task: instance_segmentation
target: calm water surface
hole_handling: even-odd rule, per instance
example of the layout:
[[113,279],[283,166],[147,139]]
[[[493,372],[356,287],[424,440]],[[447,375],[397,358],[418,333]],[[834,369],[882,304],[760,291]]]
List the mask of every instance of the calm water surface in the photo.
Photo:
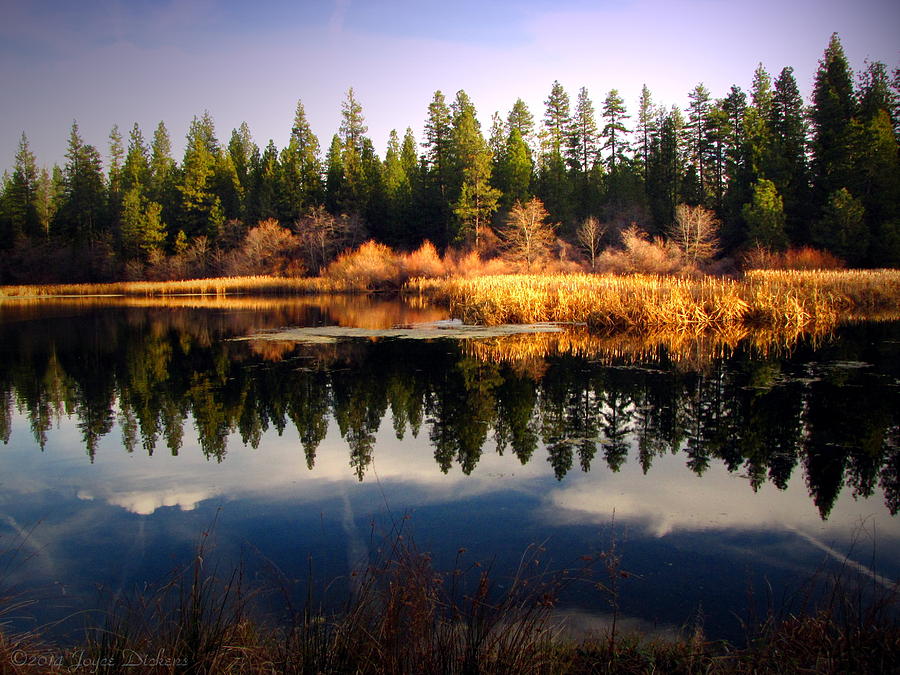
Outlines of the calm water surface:
[[[342,326],[378,329],[446,320],[444,310],[362,298],[277,300],[181,298],[168,301],[58,300],[0,305],[0,589],[38,602],[14,614],[15,626],[31,627],[68,616],[56,631],[75,631],[86,622],[80,611],[104,606],[118,593],[165,581],[172,570],[189,560],[202,533],[211,530],[212,551],[223,567],[243,561],[250,582],[264,586],[313,576],[337,596],[348,588],[343,576],[366,560],[399,523],[443,570],[451,568],[461,547],[467,560],[490,563],[500,584],[531,544],[543,544],[547,563],[557,569],[579,566],[579,558],[615,546],[629,577],[620,581],[621,611],[628,626],[665,633],[701,621],[707,636],[738,638],[751,604],[788,605],[801,583],[823,566],[850,557],[876,586],[900,577],[900,324],[846,325],[832,335],[787,346],[748,340],[729,345],[593,337],[578,331],[475,339],[336,338],[306,335],[303,342],[245,338],[288,327]],[[559,610],[578,628],[601,627],[610,614],[608,596],[583,587],[565,596]],[[446,334],[432,325],[421,337]]]

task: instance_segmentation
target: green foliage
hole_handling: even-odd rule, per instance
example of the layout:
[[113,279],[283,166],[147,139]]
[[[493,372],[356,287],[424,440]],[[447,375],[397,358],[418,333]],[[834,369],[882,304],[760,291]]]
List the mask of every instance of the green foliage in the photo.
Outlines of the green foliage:
[[482,230],[489,223],[492,214],[497,210],[500,191],[490,186],[492,167],[492,157],[491,152],[480,131],[473,106],[464,92],[460,92],[457,98],[453,126],[453,154],[457,164],[457,173],[462,179],[458,196],[453,204],[453,212],[460,224],[456,234],[457,239],[473,241],[476,249],[480,249]]
[[280,216],[281,222],[292,223],[299,219],[305,210],[321,203],[324,197],[324,187],[322,179],[322,164],[320,158],[320,146],[308,123],[303,105],[298,101],[288,146],[282,151],[280,159],[279,191]]
[[852,120],[857,108],[853,89],[850,69],[837,34],[833,34],[816,74],[812,97],[813,104],[810,115],[813,134],[812,141],[814,181],[820,195],[829,195],[842,188],[853,189],[855,185],[852,156],[853,136]]
[[166,226],[161,220],[161,205],[155,202],[151,202],[142,197],[139,188],[133,187],[124,195],[122,208],[120,238],[122,254],[126,259],[139,258],[147,259],[150,253],[163,247],[166,237]]
[[744,205],[742,212],[748,228],[748,239],[752,244],[778,250],[785,248],[788,244],[784,228],[785,220],[783,201],[772,181],[762,178],[753,185],[753,194],[751,202]]
[[70,134],[68,150],[66,154],[67,161],[64,171],[64,191],[61,205],[56,215],[55,229],[63,236],[68,236],[80,243],[94,243],[105,229],[106,193],[100,156],[96,148],[83,142],[80,136],[77,123],[73,122]]
[[35,157],[30,149],[27,137],[23,132],[20,139],[12,175],[7,182],[4,191],[4,217],[8,231],[6,245],[10,245],[17,239],[27,236],[36,236],[42,233],[42,225],[38,210],[38,185],[39,175]]
[[608,159],[610,171],[614,171],[618,163],[622,161],[628,148],[628,144],[624,137],[629,131],[624,125],[624,120],[628,119],[624,102],[616,89],[611,89],[604,101],[602,115],[606,123],[602,132],[602,137],[606,139],[602,147],[609,152]]
[[861,201],[853,196],[845,187],[830,194],[821,218],[814,226],[813,235],[815,243],[823,246],[853,265],[860,264],[865,258],[869,241],[869,232],[864,220],[865,209]]

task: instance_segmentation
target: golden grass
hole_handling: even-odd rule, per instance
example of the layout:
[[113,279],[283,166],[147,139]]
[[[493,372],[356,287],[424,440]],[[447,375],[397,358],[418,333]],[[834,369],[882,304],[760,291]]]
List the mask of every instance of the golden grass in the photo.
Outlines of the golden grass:
[[174,281],[142,281],[87,284],[26,285],[12,286],[0,286],[0,301],[9,298],[59,296],[121,296],[187,295],[270,294],[314,294],[343,292],[351,289],[345,282],[335,279],[300,277],[249,276],[245,277],[227,277]]
[[741,281],[712,277],[692,278],[640,275],[627,276],[574,274],[566,275],[513,275],[458,279],[415,279],[407,285],[407,290],[448,304],[453,315],[467,322],[494,325],[507,323],[562,322],[584,323],[593,329],[647,332],[676,330],[694,333],[733,331],[735,326],[796,331],[835,325],[841,318],[873,312],[895,311],[900,305],[900,270],[871,270],[867,271],[753,271]]

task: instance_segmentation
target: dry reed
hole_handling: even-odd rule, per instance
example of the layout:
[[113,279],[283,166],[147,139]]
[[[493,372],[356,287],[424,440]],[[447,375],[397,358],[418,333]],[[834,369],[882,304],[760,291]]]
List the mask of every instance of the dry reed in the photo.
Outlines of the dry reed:
[[585,323],[593,329],[647,332],[674,330],[695,333],[733,331],[736,326],[797,331],[832,326],[845,315],[896,309],[900,304],[900,271],[892,270],[813,272],[785,271],[753,271],[742,280],[707,277],[697,279],[642,275],[515,275],[457,279],[415,279],[407,285],[408,291],[448,303],[452,314],[467,322],[495,325],[505,323],[563,322]]
[[0,287],[0,301],[10,298],[64,296],[156,296],[197,294],[201,295],[256,294],[314,294],[344,292],[351,289],[343,280],[312,277],[247,276],[243,277],[227,277],[174,281],[143,281],[85,284],[63,284],[4,286]]

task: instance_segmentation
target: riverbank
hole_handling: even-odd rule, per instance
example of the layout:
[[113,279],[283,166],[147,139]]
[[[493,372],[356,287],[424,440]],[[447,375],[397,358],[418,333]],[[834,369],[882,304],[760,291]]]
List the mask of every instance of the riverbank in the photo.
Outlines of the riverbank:
[[[752,270],[740,279],[707,276],[693,277],[642,275],[551,274],[429,277],[414,277],[401,286],[400,293],[449,306],[451,314],[467,323],[487,325],[550,322],[582,323],[597,331],[645,331],[674,330],[695,333],[732,331],[735,327],[800,330],[825,329],[844,319],[896,318],[900,310],[900,270],[853,270],[815,271]],[[338,276],[293,278],[260,276],[173,281],[0,287],[0,300],[77,296],[172,297],[180,295],[233,296],[281,296],[347,293],[381,290],[377,284],[368,287]]]

